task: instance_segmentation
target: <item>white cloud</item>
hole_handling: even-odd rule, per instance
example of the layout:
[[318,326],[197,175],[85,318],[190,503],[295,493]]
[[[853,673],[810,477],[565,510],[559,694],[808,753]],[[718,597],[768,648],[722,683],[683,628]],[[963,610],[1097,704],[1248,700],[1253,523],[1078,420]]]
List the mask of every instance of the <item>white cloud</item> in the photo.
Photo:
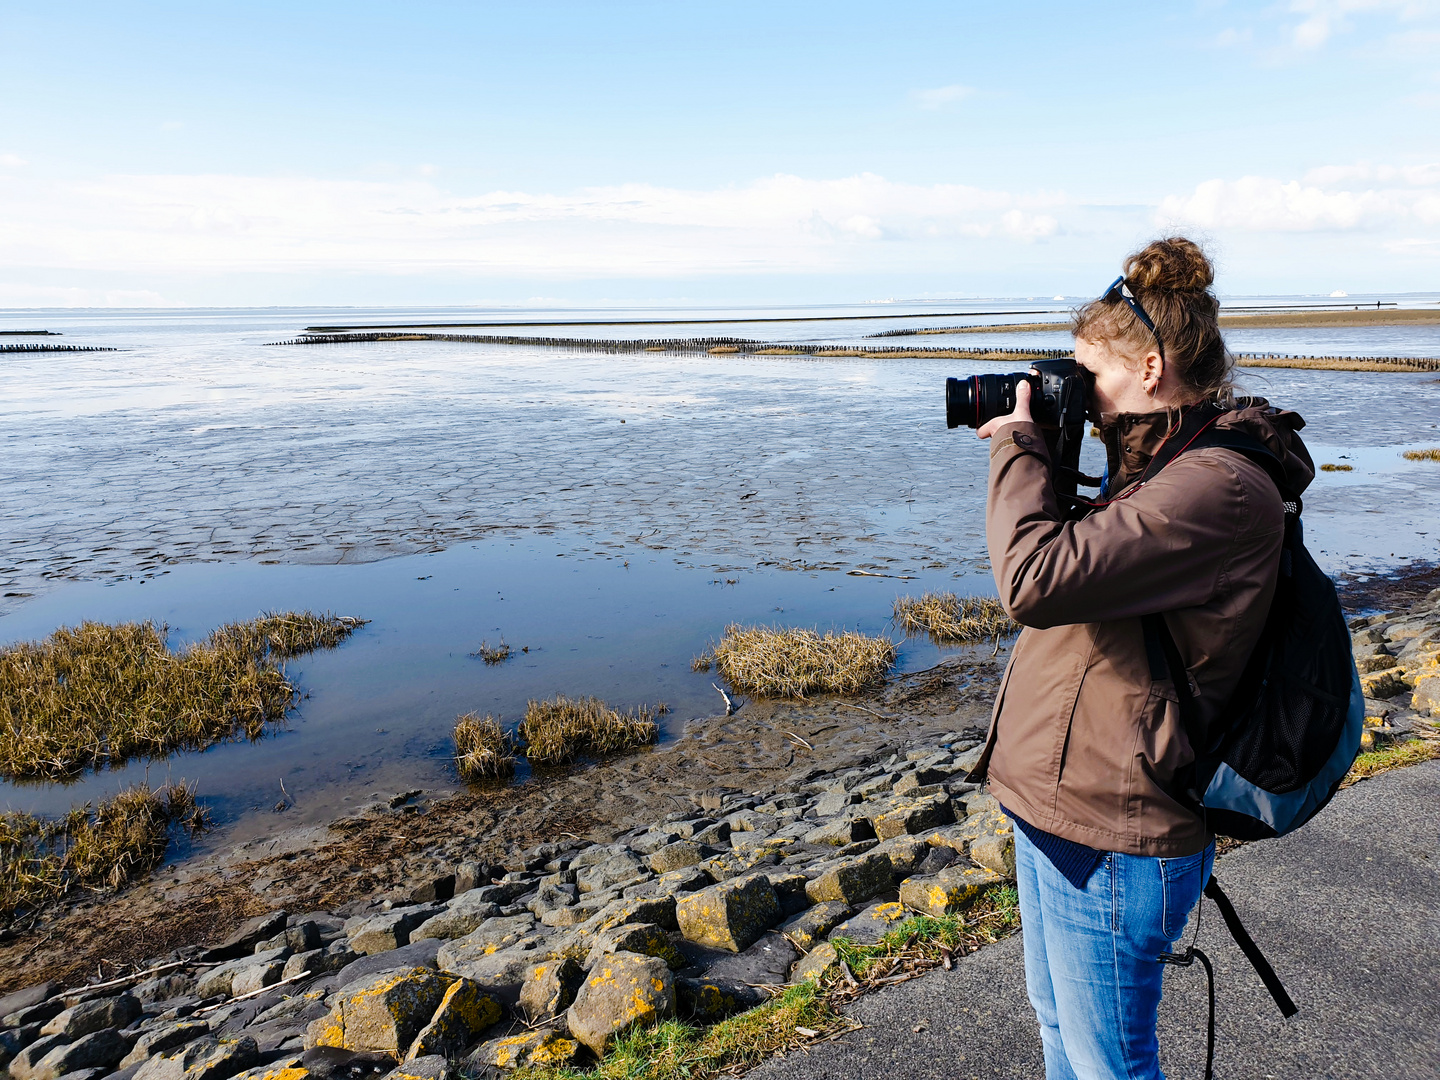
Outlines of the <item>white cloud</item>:
[[1336,34],[1347,32],[1353,28],[1351,16],[1359,15],[1388,14],[1403,22],[1411,23],[1432,17],[1440,11],[1440,5],[1432,0],[1291,0],[1288,11],[1302,18],[1289,29],[1290,44],[1299,51],[1312,51],[1324,45]]
[[1440,224],[1440,164],[1398,166],[1365,164],[1313,168],[1301,181],[1251,175],[1233,181],[1214,179],[1198,184],[1191,193],[1163,198],[1156,213],[1157,223],[1195,226],[1211,230],[1231,229],[1246,232],[1312,232],[1395,229]]
[[912,91],[912,98],[921,109],[936,110],[942,107],[965,99],[975,94],[975,88],[957,84],[935,88]]
[[16,155],[10,154],[0,154],[0,169],[16,169],[21,168],[28,164],[26,160]]
[[1024,244],[1056,233],[1071,201],[1054,191],[1019,194],[958,185],[910,185],[867,173],[828,181],[781,174],[740,186],[700,190],[626,184],[562,194],[494,191],[471,195],[448,192],[429,181],[376,182],[218,175],[113,176],[67,187],[35,184],[0,203],[0,266],[222,271],[242,270],[445,271],[628,275],[686,272],[818,271],[903,263],[923,248],[952,251],[954,242],[967,239]]

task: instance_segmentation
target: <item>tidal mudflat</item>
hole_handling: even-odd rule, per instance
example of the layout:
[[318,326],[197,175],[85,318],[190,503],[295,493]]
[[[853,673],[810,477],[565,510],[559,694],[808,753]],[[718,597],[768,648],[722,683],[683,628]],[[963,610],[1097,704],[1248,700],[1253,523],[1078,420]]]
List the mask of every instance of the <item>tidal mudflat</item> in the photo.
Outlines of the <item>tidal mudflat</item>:
[[[932,359],[636,354],[423,341],[271,347],[309,325],[442,320],[457,313],[267,312],[6,315],[18,327],[43,322],[67,344],[116,346],[119,352],[7,355],[0,418],[8,465],[0,475],[5,641],[33,640],[86,618],[167,622],[178,642],[273,607],[330,610],[372,621],[338,651],[291,662],[289,669],[307,698],[277,737],[148,764],[150,779],[193,779],[218,819],[251,836],[274,830],[282,780],[291,795],[283,821],[322,821],[380,791],[455,786],[450,733],[456,716],[472,711],[518,721],[529,698],[592,694],[624,709],[663,701],[661,744],[724,708],[709,676],[689,666],[732,622],[885,632],[897,596],[990,590],[982,533],[986,446],[942,424],[944,377],[1008,369],[1004,364]],[[1375,573],[1434,556],[1440,468],[1401,454],[1440,443],[1440,383],[1433,374],[1249,370],[1244,386],[1304,414],[1315,460],[1352,467],[1319,475],[1306,500],[1307,540],[1328,570]],[[852,344],[899,323],[864,307],[844,322],[726,324],[736,336]],[[5,787],[8,805],[53,814],[148,774],[139,762],[75,786]],[[1384,354],[1440,355],[1440,326],[1385,327]],[[971,305],[978,321],[1041,317],[1047,304]],[[901,641],[900,670],[924,669],[941,655],[926,640]],[[502,637],[520,653],[491,666],[469,654]],[[1247,330],[1253,348],[1289,349],[1279,328]],[[969,322],[954,304],[915,312],[913,326],[935,325],[936,313]],[[633,326],[594,327],[596,336],[650,336],[637,311]],[[664,332],[699,337],[712,311]],[[995,334],[993,345],[1013,348],[1024,335]]]

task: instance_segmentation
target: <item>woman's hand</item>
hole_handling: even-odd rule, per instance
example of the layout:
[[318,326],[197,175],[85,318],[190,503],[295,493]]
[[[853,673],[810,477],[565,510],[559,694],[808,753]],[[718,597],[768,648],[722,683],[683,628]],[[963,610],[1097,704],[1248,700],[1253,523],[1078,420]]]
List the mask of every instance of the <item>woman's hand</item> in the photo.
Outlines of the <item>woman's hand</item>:
[[1030,405],[1032,388],[1028,380],[1019,380],[1016,386],[1016,408],[1010,413],[992,418],[977,430],[977,437],[983,440],[991,437],[1005,425],[1020,422],[1033,422]]

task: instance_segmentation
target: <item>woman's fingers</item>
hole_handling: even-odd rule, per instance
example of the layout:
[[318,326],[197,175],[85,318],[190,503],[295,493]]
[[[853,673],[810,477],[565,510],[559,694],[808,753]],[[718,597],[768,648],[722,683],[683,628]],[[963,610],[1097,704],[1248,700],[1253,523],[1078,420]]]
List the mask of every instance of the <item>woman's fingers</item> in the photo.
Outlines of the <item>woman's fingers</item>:
[[1029,380],[1019,380],[1016,387],[1016,406],[1012,412],[992,418],[977,430],[977,437],[983,440],[989,438],[1004,425],[1019,422],[1033,422],[1030,406],[1032,390]]

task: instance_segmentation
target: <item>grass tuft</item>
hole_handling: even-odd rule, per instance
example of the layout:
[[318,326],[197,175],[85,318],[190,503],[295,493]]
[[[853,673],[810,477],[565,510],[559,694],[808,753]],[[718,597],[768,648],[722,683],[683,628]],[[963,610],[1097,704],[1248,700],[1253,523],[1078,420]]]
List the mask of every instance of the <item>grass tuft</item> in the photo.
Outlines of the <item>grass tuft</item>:
[[1020,628],[1008,615],[998,600],[990,597],[967,596],[962,598],[953,593],[927,593],[919,597],[900,597],[895,600],[892,616],[896,624],[909,636],[925,633],[937,644],[977,642],[997,635],[1015,632]]
[[155,790],[143,785],[125,790],[94,808],[89,803],[54,821],[19,812],[0,814],[0,918],[9,919],[20,911],[54,900],[77,888],[118,889],[136,875],[160,863],[168,844],[170,826],[178,824],[194,835],[209,826],[207,812],[196,803],[193,787],[181,784]]
[[251,622],[226,625],[177,654],[167,648],[166,629],[149,622],[112,625],[91,622],[58,630],[42,642],[23,643],[0,649],[0,775],[7,779],[69,780],[87,769],[115,767],[137,757],[160,757],[178,749],[199,749],[242,734],[255,741],[284,716],[299,696],[278,661],[318,647],[333,647],[363,622],[326,615],[269,613]]
[[1346,472],[1353,471],[1353,466],[1346,464],[1325,463],[1320,466],[1320,470],[1324,472]]
[[1371,751],[1359,754],[1341,784],[1342,789],[1362,780],[1393,770],[1440,758],[1440,739],[1428,738],[1396,743]]
[[1440,462],[1440,447],[1415,450],[1403,451],[1403,457],[1408,460],[1415,461],[1419,461],[1423,460]]
[[516,761],[512,741],[496,719],[490,716],[481,717],[474,713],[468,713],[458,718],[453,729],[456,749],[455,761],[460,777],[467,781],[501,778],[513,775]]
[[605,754],[654,743],[658,738],[658,727],[654,718],[668,710],[662,703],[653,709],[642,705],[633,713],[621,713],[595,697],[573,698],[558,695],[552,700],[528,702],[525,716],[517,731],[525,746],[525,755],[533,764],[556,765],[571,761],[583,754]]
[[767,1003],[706,1028],[671,1019],[653,1028],[634,1028],[620,1036],[601,1062],[591,1070],[531,1068],[516,1071],[514,1080],[669,1080],[700,1080],[724,1072],[738,1072],[755,1065],[779,1051],[803,1045],[813,1038],[812,1032],[834,1025],[839,1018],[814,982],[792,986]]
[[501,663],[513,656],[513,649],[506,643],[502,637],[497,646],[489,646],[488,641],[483,640],[478,649],[471,655],[482,660],[488,665],[493,665]]
[[720,642],[694,662],[692,668],[708,657],[719,672],[736,689],[759,696],[801,698],[813,693],[851,694],[883,682],[896,654],[895,644],[887,638],[850,631],[822,635],[813,630],[793,628],[744,627],[734,624],[727,626]]

